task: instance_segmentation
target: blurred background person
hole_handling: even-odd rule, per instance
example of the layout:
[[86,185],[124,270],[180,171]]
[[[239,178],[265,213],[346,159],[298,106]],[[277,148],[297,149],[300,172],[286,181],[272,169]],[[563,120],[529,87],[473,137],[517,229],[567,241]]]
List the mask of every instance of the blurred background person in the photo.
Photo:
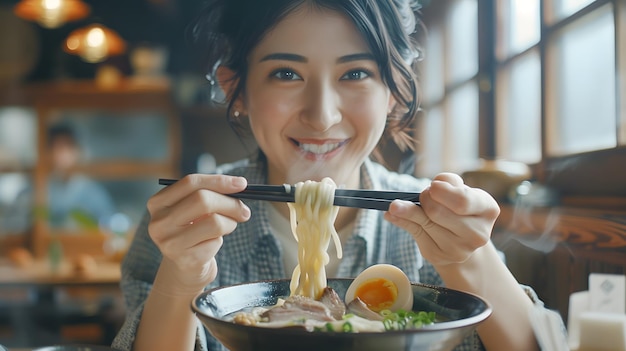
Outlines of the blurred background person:
[[102,184],[77,171],[77,167],[80,163],[82,155],[79,140],[75,131],[70,124],[60,123],[50,127],[48,131],[48,145],[46,158],[50,168],[50,176],[47,182],[47,195],[46,206],[42,208],[35,208],[33,190],[32,186],[27,187],[18,195],[7,222],[13,231],[23,231],[29,229],[37,216],[44,216],[52,230],[58,229],[67,230],[94,229],[108,222],[109,218],[115,213],[114,203],[110,195]]

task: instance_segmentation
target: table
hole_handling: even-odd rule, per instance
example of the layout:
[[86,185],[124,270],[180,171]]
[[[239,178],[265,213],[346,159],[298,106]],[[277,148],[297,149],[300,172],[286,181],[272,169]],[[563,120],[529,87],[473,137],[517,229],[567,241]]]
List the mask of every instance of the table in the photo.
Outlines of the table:
[[[23,267],[19,267],[11,263],[8,259],[0,258],[0,307],[14,333],[10,344],[21,347],[54,344],[60,342],[54,334],[60,331],[62,323],[86,323],[103,320],[102,312],[110,313],[115,310],[119,310],[121,295],[119,291],[119,284],[121,276],[120,263],[104,259],[97,260],[94,268],[78,275],[72,263],[68,261],[62,261],[56,270],[52,269],[49,261],[40,258]],[[50,326],[54,333],[48,331],[42,332],[42,325]],[[102,332],[108,336],[113,330]],[[34,345],[35,340],[40,345]]]
[[43,259],[36,260],[24,267],[18,267],[14,265],[7,259],[0,259],[0,288],[13,287],[42,287],[79,285],[83,286],[118,285],[121,277],[120,264],[116,262],[104,260],[98,261],[94,270],[84,274],[76,274],[70,262],[66,261],[61,262],[57,270],[53,271],[50,264],[47,260]]

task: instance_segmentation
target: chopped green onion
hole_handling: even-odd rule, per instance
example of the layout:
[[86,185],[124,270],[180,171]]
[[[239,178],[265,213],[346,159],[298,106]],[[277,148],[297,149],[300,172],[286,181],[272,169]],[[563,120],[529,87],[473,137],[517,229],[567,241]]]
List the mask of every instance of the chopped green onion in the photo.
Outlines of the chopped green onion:
[[345,322],[342,326],[342,331],[348,333],[353,331],[353,329],[352,324],[349,322]]
[[383,317],[389,315],[393,313],[391,310],[385,309],[383,310],[381,310],[380,313]]
[[327,331],[334,331],[333,325],[330,323],[326,323],[325,326]]
[[383,324],[386,330],[404,330],[408,328],[420,328],[426,325],[432,324],[435,322],[436,314],[432,312],[419,311],[419,312],[400,310],[394,313],[393,312],[381,311],[381,315],[384,317]]
[[383,325],[386,331],[391,330],[392,330],[393,326],[393,321],[389,319],[383,319]]

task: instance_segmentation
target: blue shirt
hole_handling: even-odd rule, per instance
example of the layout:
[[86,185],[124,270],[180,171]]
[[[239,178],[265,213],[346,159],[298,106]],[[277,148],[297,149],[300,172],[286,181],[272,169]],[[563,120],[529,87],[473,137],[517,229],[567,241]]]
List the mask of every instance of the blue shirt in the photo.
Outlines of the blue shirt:
[[[410,234],[384,220],[382,211],[370,210],[359,210],[352,235],[343,246],[343,256],[338,269],[337,277],[354,277],[366,268],[377,263],[393,264],[403,270],[412,281],[442,286],[442,281],[432,265],[423,259],[416,243]],[[282,249],[277,238],[272,233],[268,218],[268,203],[261,201],[246,201],[252,213],[249,221],[239,224],[233,233],[224,237],[224,243],[216,258],[219,267],[217,279],[206,288],[267,279],[290,278],[290,272],[286,272],[282,260]],[[127,306],[127,317],[112,346],[122,350],[131,350],[144,304],[162,258],[160,252],[148,235],[147,226],[150,219],[146,216],[140,225],[130,248],[131,254],[127,255],[122,265],[122,277],[121,286]],[[361,189],[420,191],[428,185],[430,181],[417,179],[412,176],[390,172],[382,166],[367,160],[361,170]],[[265,184],[266,180],[265,163],[254,163],[245,160],[220,167],[217,172],[247,177],[250,183]],[[223,346],[208,333],[198,321],[196,350],[226,350]],[[455,351],[484,350],[477,333],[472,333]]]
[[[48,221],[48,225],[53,229],[63,229],[72,230],[84,228],[88,226],[96,226],[104,221],[106,228],[106,222],[115,212],[115,205],[110,195],[101,184],[83,175],[77,174],[63,180],[51,176],[47,183],[47,195],[45,209],[45,215]],[[4,229],[17,232],[26,231],[32,226],[34,213],[40,209],[33,209],[34,199],[34,193],[31,186],[20,192],[4,220]]]
[[77,229],[81,227],[81,224],[76,222],[76,216],[83,216],[87,220],[92,221],[96,224],[99,222],[108,220],[115,212],[113,201],[108,193],[103,186],[87,177],[80,175],[74,175],[66,181],[53,178],[48,181],[48,209],[49,223],[51,227],[59,227],[69,229]]

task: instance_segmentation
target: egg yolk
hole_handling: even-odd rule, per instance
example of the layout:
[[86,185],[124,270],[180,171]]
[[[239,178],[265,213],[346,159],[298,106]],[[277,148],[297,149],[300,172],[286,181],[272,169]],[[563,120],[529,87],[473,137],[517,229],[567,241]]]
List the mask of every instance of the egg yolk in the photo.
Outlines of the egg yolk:
[[396,300],[397,299],[398,291],[397,286],[392,282],[386,279],[380,278],[373,278],[366,281],[359,285],[354,295],[359,298],[374,312],[379,312],[385,309],[390,309]]

